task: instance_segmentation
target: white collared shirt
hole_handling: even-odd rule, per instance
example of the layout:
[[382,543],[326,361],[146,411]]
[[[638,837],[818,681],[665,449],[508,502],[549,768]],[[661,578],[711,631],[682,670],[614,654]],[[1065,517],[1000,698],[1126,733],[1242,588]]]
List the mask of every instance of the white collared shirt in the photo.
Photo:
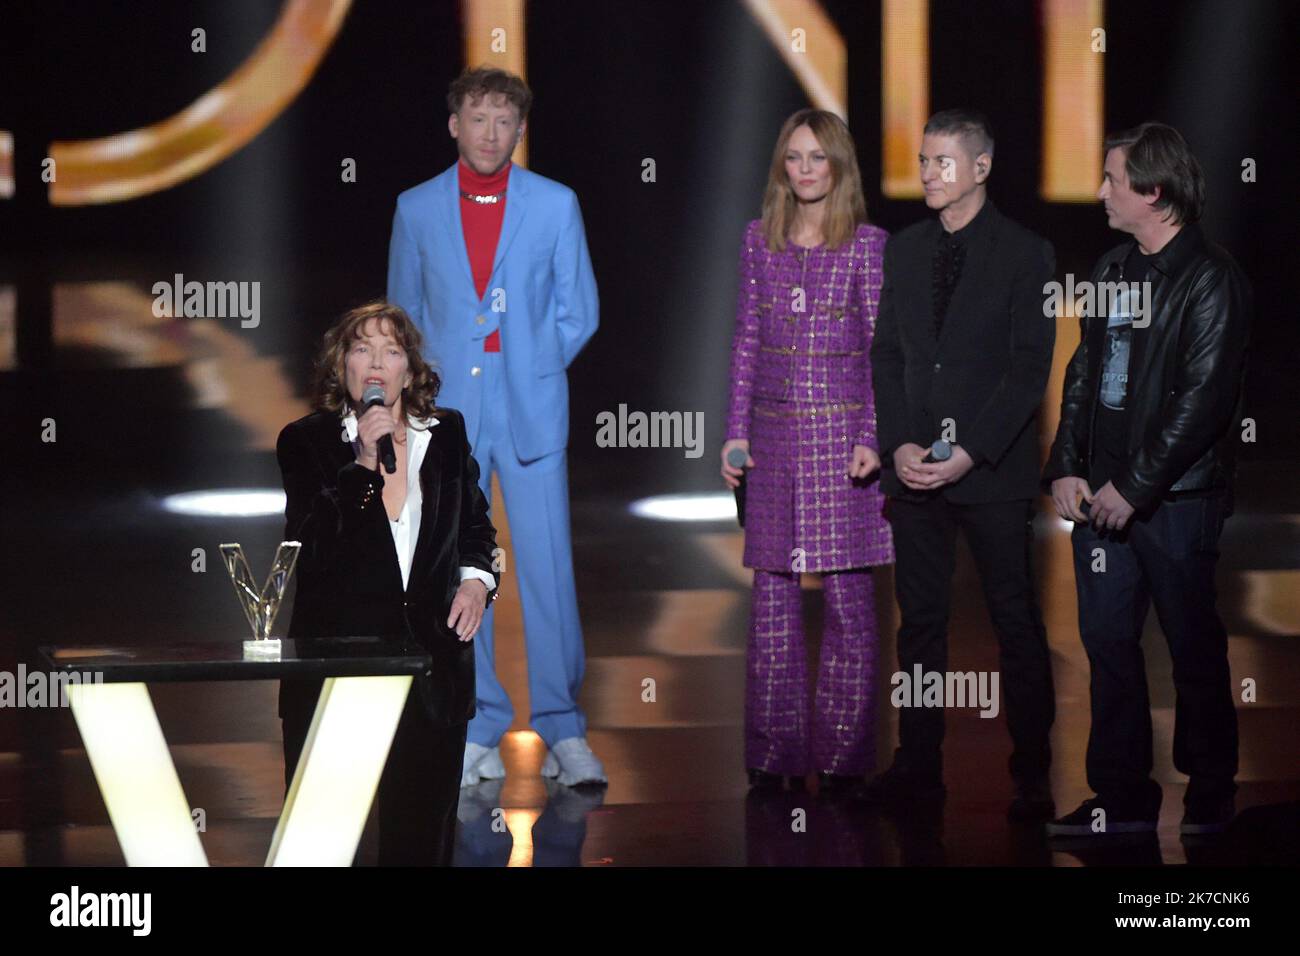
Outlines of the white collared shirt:
[[[419,473],[430,439],[430,429],[440,423],[438,419],[432,417],[418,421],[419,428],[407,423],[408,460],[407,465],[407,492],[401,512],[396,520],[388,519],[402,576],[403,588],[407,587],[422,515],[422,492]],[[490,573],[469,566],[460,566],[460,580],[477,579],[483,581],[489,592],[496,587],[496,581]],[[356,455],[360,453],[361,447],[358,439],[357,420],[354,413],[350,412],[343,418],[345,433]]]

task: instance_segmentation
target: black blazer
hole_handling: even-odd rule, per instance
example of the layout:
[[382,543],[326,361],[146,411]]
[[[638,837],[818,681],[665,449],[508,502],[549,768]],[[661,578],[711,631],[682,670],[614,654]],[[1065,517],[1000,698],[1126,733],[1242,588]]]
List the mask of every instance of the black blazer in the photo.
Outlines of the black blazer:
[[[296,591],[288,638],[367,635],[405,638],[421,645],[432,656],[432,669],[413,685],[435,727],[447,727],[468,721],[475,713],[474,641],[462,642],[445,624],[460,580],[459,566],[470,566],[491,573],[499,586],[500,575],[492,568],[496,532],[488,517],[488,506],[479,486],[479,468],[470,453],[463,416],[456,410],[439,408],[421,467],[422,513],[407,588],[403,589],[400,567],[382,497],[384,471],[372,471],[357,463],[338,414],[316,412],[287,425],[278,437],[277,453],[287,497],[285,539],[303,542],[296,568]],[[310,714],[316,703],[321,681],[281,681],[279,716]]]
[[[973,226],[962,271],[938,339],[934,333],[932,255],[942,227],[935,216],[893,235],[886,244],[879,308],[871,354],[879,445],[882,459],[881,487],[885,494],[920,501],[939,493],[956,504],[1035,498],[1039,485],[1037,416],[1050,372],[1055,338],[1055,319],[1043,311],[1055,265],[1053,246],[1046,240],[1005,217],[987,200]],[[944,434],[944,419],[955,422],[955,441],[972,456],[976,465],[958,482],[935,492],[918,492],[906,487],[896,475],[891,453],[907,441],[925,448]]]

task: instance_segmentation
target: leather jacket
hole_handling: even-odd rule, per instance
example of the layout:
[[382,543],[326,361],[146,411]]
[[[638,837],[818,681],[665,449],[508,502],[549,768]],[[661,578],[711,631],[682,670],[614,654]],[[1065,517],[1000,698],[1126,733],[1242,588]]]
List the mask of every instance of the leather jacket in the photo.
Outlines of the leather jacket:
[[[1152,259],[1148,279],[1151,283],[1150,320],[1138,367],[1129,370],[1127,462],[1112,480],[1116,490],[1139,512],[1149,510],[1169,495],[1231,488],[1243,410],[1244,378],[1253,306],[1250,285],[1229,253],[1206,240],[1197,224],[1187,224]],[[1042,477],[1043,488],[1050,493],[1051,482],[1067,475],[1088,478],[1107,315],[1080,317],[1081,339],[1066,371],[1058,430]],[[1098,261],[1091,278],[1093,283],[1120,281],[1123,264],[1133,244],[1132,239],[1109,251]]]

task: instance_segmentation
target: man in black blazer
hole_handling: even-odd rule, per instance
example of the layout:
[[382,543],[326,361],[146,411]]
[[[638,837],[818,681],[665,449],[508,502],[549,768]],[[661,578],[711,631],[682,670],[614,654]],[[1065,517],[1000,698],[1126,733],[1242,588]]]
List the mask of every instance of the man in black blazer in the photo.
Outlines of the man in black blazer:
[[[327,335],[324,358],[318,363],[317,406],[332,405],[287,425],[278,437],[277,452],[287,497],[285,539],[301,541],[289,639],[372,634],[407,638],[430,654],[432,667],[413,682],[378,789],[380,865],[450,864],[467,723],[475,711],[474,632],[485,604],[496,597],[499,574],[494,568],[495,533],[479,483],[478,467],[470,453],[463,416],[458,411],[431,407],[438,380],[420,356],[418,332],[400,309],[380,303],[352,311]],[[418,484],[408,475],[407,488],[418,489],[418,527],[401,529],[409,549],[398,555],[396,523],[409,519],[409,507],[395,520],[385,512],[385,471],[373,460],[379,431],[395,439],[399,471],[419,447]],[[321,689],[322,681],[282,680],[278,712],[283,720],[286,788],[291,783]],[[385,385],[388,403],[356,415],[361,384],[349,380],[371,374]],[[375,356],[373,374],[366,356],[362,373],[350,367],[364,348]],[[414,374],[385,366],[403,351]]]
[[[947,671],[947,630],[957,531],[963,531],[973,554],[1000,645],[1000,674],[1013,746],[1010,767],[1017,791],[1008,814],[1014,820],[1049,819],[1054,809],[1047,780],[1054,701],[1048,647],[1035,596],[1030,562],[1032,502],[1038,491],[1039,460],[1036,417],[1051,367],[1055,329],[1043,306],[1055,264],[1051,244],[1001,215],[985,195],[994,150],[988,119],[974,111],[952,110],[935,114],[925,127],[919,166],[927,206],[940,214],[893,235],[885,249],[883,284],[871,357],[884,491],[896,549],[896,592],[902,618],[898,639],[899,669],[908,679]],[[941,707],[913,705],[912,694],[894,694],[900,712],[900,744],[891,767],[860,791],[867,802],[890,804],[943,795],[941,747],[945,725]],[[943,462],[922,460],[938,438],[949,442],[952,456]]]

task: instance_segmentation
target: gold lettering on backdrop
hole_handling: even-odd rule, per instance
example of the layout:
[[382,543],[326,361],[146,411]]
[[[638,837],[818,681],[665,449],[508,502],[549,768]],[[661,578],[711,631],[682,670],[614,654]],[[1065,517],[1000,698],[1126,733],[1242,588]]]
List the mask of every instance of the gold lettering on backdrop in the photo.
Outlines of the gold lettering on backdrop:
[[275,25],[247,60],[228,78],[175,115],[149,126],[96,139],[52,142],[49,150],[59,174],[50,184],[50,204],[68,206],[109,203],[136,198],[171,187],[203,173],[242,148],[275,119],[306,86],[340,28],[352,0],[287,0]]
[[[203,173],[241,148],[265,128],[305,87],[341,27],[352,0],[287,0],[272,31],[233,75],[179,113],[153,125],[94,140],[53,142],[48,153],[60,174],[48,183],[52,205],[80,205],[121,201],[160,191]],[[1092,201],[1103,129],[1104,49],[1094,38],[1105,29],[1103,0],[1043,0],[1041,34],[1044,58],[1041,195],[1046,201]],[[921,192],[915,166],[922,126],[929,111],[929,4],[915,0],[883,0],[881,29],[882,191],[889,198],[920,198]],[[847,49],[842,36],[817,0],[742,0],[814,104],[847,117]],[[525,76],[525,0],[465,0],[464,41],[467,63],[491,62]],[[11,198],[15,189],[12,134],[0,129],[0,199]],[[514,153],[515,162],[527,163],[527,133]],[[796,46],[789,41],[796,30],[801,40]]]

